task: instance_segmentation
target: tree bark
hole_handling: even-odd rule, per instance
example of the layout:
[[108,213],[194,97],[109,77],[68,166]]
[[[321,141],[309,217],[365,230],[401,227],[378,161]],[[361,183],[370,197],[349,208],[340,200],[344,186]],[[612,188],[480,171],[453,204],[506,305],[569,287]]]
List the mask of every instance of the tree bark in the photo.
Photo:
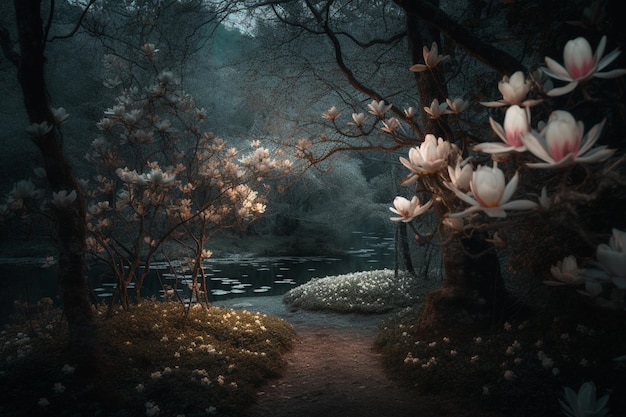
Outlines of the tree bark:
[[[71,204],[60,207],[51,204],[52,215],[55,221],[58,245],[58,280],[61,290],[64,314],[69,326],[69,350],[75,360],[91,368],[95,364],[96,350],[96,328],[93,314],[88,296],[88,288],[85,276],[84,263],[86,228],[86,214],[85,201],[71,167],[62,151],[61,136],[56,126],[49,133],[32,138],[43,158],[48,183],[53,191],[66,190],[76,190],[78,196]],[[24,96],[24,104],[31,123],[41,123],[45,121],[52,126],[56,125],[51,109],[44,74],[45,57],[44,52],[44,39],[40,7],[40,0],[14,0],[20,48],[20,55],[18,77]]]
[[[453,326],[473,324],[479,325],[486,320],[491,322],[502,317],[504,302],[508,297],[501,274],[499,260],[494,250],[488,250],[491,244],[484,240],[485,236],[476,232],[469,238],[450,235],[446,237],[446,227],[440,227],[441,241],[448,242],[440,247],[445,279],[443,287],[427,295],[418,327],[422,332],[436,332]],[[426,0],[413,3],[407,2],[413,6],[405,8],[407,12],[407,33],[409,50],[414,64],[422,61],[422,49],[424,45],[430,47],[434,40],[440,47],[440,54],[445,54],[441,47],[441,36],[439,27],[420,19],[414,11],[415,3],[424,4],[424,7],[438,10],[438,0]],[[441,65],[430,71],[415,73],[416,86],[422,108],[430,105],[433,99],[444,100],[448,94],[443,75],[443,66]],[[430,119],[426,113],[422,111],[424,131],[454,142],[454,136],[443,119]],[[441,203],[436,201],[434,205],[435,218],[439,226],[447,213],[447,208]],[[405,2],[395,1],[405,7]]]

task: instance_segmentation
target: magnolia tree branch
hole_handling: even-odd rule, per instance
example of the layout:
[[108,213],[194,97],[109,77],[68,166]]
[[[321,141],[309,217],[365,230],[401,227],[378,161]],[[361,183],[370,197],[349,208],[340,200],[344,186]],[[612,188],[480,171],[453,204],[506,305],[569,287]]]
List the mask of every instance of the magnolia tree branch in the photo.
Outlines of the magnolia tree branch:
[[394,2],[404,10],[408,15],[416,17],[435,27],[448,38],[453,39],[456,43],[485,64],[503,74],[511,74],[517,71],[527,72],[526,67],[518,60],[509,54],[484,42],[461,25],[449,18],[443,11],[424,0],[394,0]]

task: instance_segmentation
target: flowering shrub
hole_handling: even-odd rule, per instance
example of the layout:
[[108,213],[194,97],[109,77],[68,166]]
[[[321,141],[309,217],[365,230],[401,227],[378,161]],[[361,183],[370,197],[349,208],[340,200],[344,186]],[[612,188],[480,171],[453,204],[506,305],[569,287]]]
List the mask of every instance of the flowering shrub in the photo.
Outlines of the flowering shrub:
[[[282,156],[281,150],[273,152],[254,141],[249,152],[243,153],[220,138],[202,130],[202,124],[206,117],[206,110],[198,107],[171,72],[163,71],[156,76],[153,84],[144,89],[130,87],[123,89],[114,106],[106,110],[98,125],[102,135],[94,140],[86,156],[97,171],[95,184],[85,181],[88,198],[88,251],[96,258],[106,263],[115,274],[123,304],[127,286],[135,281],[136,297],[140,296],[141,285],[155,256],[160,253],[167,258],[187,259],[186,268],[191,271],[191,288],[197,301],[206,295],[206,280],[201,262],[212,255],[206,245],[210,236],[220,229],[245,227],[264,213],[270,181],[285,177],[291,168],[291,162]],[[149,61],[158,51],[146,45],[151,54],[142,54]],[[107,57],[108,67],[120,70],[121,63],[111,64],[112,57]]]
[[410,274],[401,273],[396,277],[393,270],[383,269],[385,270],[365,271],[313,279],[306,283],[292,289],[283,296],[283,300],[290,305],[310,310],[322,310],[342,312],[375,313],[385,312],[397,308],[415,304],[424,291],[418,290],[416,278]]

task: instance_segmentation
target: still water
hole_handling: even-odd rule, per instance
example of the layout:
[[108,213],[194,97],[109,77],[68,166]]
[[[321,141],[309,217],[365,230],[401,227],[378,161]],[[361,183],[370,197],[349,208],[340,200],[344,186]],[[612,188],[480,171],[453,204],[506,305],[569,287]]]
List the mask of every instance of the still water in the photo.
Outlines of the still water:
[[[210,301],[241,297],[281,295],[298,285],[308,282],[311,278],[339,275],[354,272],[394,267],[394,240],[392,235],[354,232],[352,243],[340,256],[280,257],[246,257],[234,255],[224,258],[211,258],[204,264]],[[13,312],[15,301],[34,303],[45,297],[50,297],[58,306],[60,302],[59,291],[56,281],[56,267],[42,268],[45,259],[35,258],[0,258],[0,323]],[[190,296],[187,286],[189,277],[183,270],[173,271],[165,263],[155,263],[142,290],[142,296],[163,298],[163,287],[177,287],[182,299]],[[113,292],[115,285],[105,272],[90,274],[90,283],[95,299],[105,303]]]

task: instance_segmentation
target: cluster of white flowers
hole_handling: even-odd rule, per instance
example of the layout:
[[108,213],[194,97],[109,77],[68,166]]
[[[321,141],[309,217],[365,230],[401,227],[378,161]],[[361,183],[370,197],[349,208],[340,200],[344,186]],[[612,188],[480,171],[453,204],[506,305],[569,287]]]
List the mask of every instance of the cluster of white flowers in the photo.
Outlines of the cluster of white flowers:
[[357,272],[343,275],[312,279],[308,282],[292,289],[283,296],[283,300],[289,304],[311,310],[322,309],[349,312],[383,312],[398,307],[413,305],[423,292],[416,287],[417,281],[411,274],[399,273],[397,278],[392,270],[384,269],[380,270]]

